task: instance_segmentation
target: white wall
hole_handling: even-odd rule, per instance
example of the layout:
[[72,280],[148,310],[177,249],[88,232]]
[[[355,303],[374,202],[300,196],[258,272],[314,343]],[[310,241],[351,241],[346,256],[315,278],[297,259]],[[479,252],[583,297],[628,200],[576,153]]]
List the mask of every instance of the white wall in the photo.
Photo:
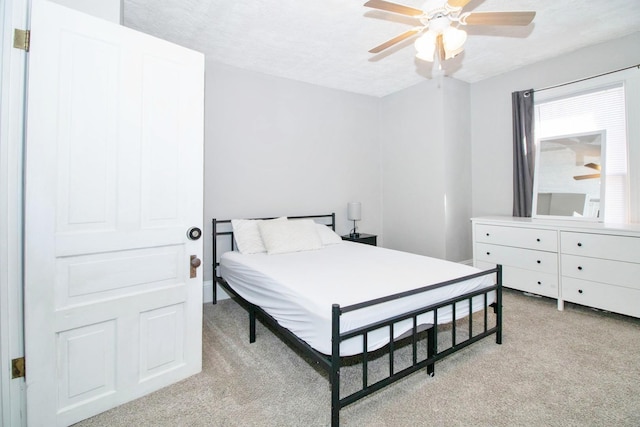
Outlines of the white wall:
[[[640,63],[640,32],[617,40],[585,48],[566,55],[538,63],[492,78],[471,84],[472,171],[473,193],[472,216],[493,215],[512,215],[512,142],[511,93],[518,90],[539,89],[596,75]],[[640,142],[636,137],[638,124],[637,109],[629,115],[628,126],[633,130],[630,134],[630,155],[638,158]],[[636,176],[631,179],[636,195],[640,190],[640,181]]]
[[446,205],[445,214],[446,221],[445,234],[446,251],[445,258],[454,261],[467,261],[472,259],[471,226],[471,196],[472,192],[471,171],[471,156],[470,99],[470,85],[455,79],[444,79],[443,119],[444,133],[444,168]]
[[[353,224],[346,220],[346,204],[350,201],[362,201],[363,220],[358,223],[359,231],[378,234],[381,246],[458,261],[471,258],[470,230],[471,194],[469,104],[469,85],[452,79],[428,80],[421,84],[381,99],[334,90],[239,69],[211,61],[207,65],[205,118],[205,222],[208,228],[211,218],[255,217],[337,212],[337,232],[345,234]],[[209,245],[205,245],[205,280],[211,279],[211,256]]]
[[[210,218],[227,219],[238,217],[264,217],[284,215],[301,215],[336,212],[337,232],[345,235],[352,226],[346,215],[348,201],[362,202],[362,221],[358,222],[359,231],[375,234],[382,233],[381,191],[378,121],[379,99],[252,72],[213,62],[206,63],[205,123],[205,224],[210,227]],[[211,279],[211,251],[208,238],[205,242],[205,280]],[[211,236],[211,231],[207,228],[204,236]]]
[[456,80],[445,78],[425,82],[386,97],[382,99],[380,126],[383,191],[383,233],[386,247],[457,261],[468,260],[471,256],[470,234],[471,189],[469,133],[469,88],[467,84]]
[[383,234],[385,238],[385,247],[438,257],[445,257],[444,229],[445,225],[443,193],[442,189],[443,167],[442,90],[439,81],[427,80],[425,82],[382,98],[380,118],[380,128],[382,169],[383,215]]

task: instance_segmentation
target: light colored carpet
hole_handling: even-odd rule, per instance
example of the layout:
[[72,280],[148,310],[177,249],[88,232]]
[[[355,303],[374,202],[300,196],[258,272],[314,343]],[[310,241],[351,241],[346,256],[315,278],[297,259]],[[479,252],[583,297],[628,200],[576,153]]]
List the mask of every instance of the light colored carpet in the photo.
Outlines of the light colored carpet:
[[[435,378],[420,371],[342,410],[342,426],[640,426],[640,320],[597,311],[569,304],[563,312],[556,311],[556,300],[531,297],[507,290],[504,299],[504,324],[503,345],[496,345],[493,335],[437,363]],[[234,301],[226,300],[215,306],[208,304],[204,308],[203,357],[203,372],[186,380],[77,424],[83,426],[324,426],[330,425],[330,393],[326,374],[311,365],[259,322],[257,343],[248,343],[248,315]],[[358,375],[349,373],[342,376],[346,382],[357,381]]]

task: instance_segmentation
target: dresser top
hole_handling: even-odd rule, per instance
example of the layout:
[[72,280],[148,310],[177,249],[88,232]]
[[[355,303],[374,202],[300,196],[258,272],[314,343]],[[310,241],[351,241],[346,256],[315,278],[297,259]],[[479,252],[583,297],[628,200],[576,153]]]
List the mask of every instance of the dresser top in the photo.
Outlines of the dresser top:
[[541,228],[570,231],[583,232],[634,234],[640,235],[640,223],[633,223],[619,224],[574,220],[546,219],[503,216],[487,216],[483,217],[477,217],[471,218],[472,222],[479,223],[486,223],[537,228]]

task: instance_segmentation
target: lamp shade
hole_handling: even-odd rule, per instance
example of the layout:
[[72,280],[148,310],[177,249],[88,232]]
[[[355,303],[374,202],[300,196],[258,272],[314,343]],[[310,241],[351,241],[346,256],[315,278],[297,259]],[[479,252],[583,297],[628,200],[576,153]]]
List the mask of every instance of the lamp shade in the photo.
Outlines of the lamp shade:
[[361,220],[361,203],[359,202],[349,202],[348,205],[348,220],[357,221],[357,220]]
[[416,55],[416,58],[430,62],[433,62],[436,45],[436,34],[431,31],[427,31],[417,39],[414,43],[417,52]]
[[467,37],[467,33],[463,30],[451,27],[447,27],[443,32],[443,41],[444,47],[446,54],[447,59],[451,58],[462,52]]

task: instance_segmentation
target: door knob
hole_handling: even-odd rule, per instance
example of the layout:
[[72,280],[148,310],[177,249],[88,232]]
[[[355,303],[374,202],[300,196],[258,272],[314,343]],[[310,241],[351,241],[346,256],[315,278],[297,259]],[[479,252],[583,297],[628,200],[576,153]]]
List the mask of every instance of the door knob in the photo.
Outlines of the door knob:
[[197,276],[197,269],[201,264],[201,260],[195,255],[191,255],[190,258],[190,278],[196,278]]
[[187,237],[191,240],[197,240],[201,237],[202,233],[201,229],[197,227],[191,227],[187,232]]

